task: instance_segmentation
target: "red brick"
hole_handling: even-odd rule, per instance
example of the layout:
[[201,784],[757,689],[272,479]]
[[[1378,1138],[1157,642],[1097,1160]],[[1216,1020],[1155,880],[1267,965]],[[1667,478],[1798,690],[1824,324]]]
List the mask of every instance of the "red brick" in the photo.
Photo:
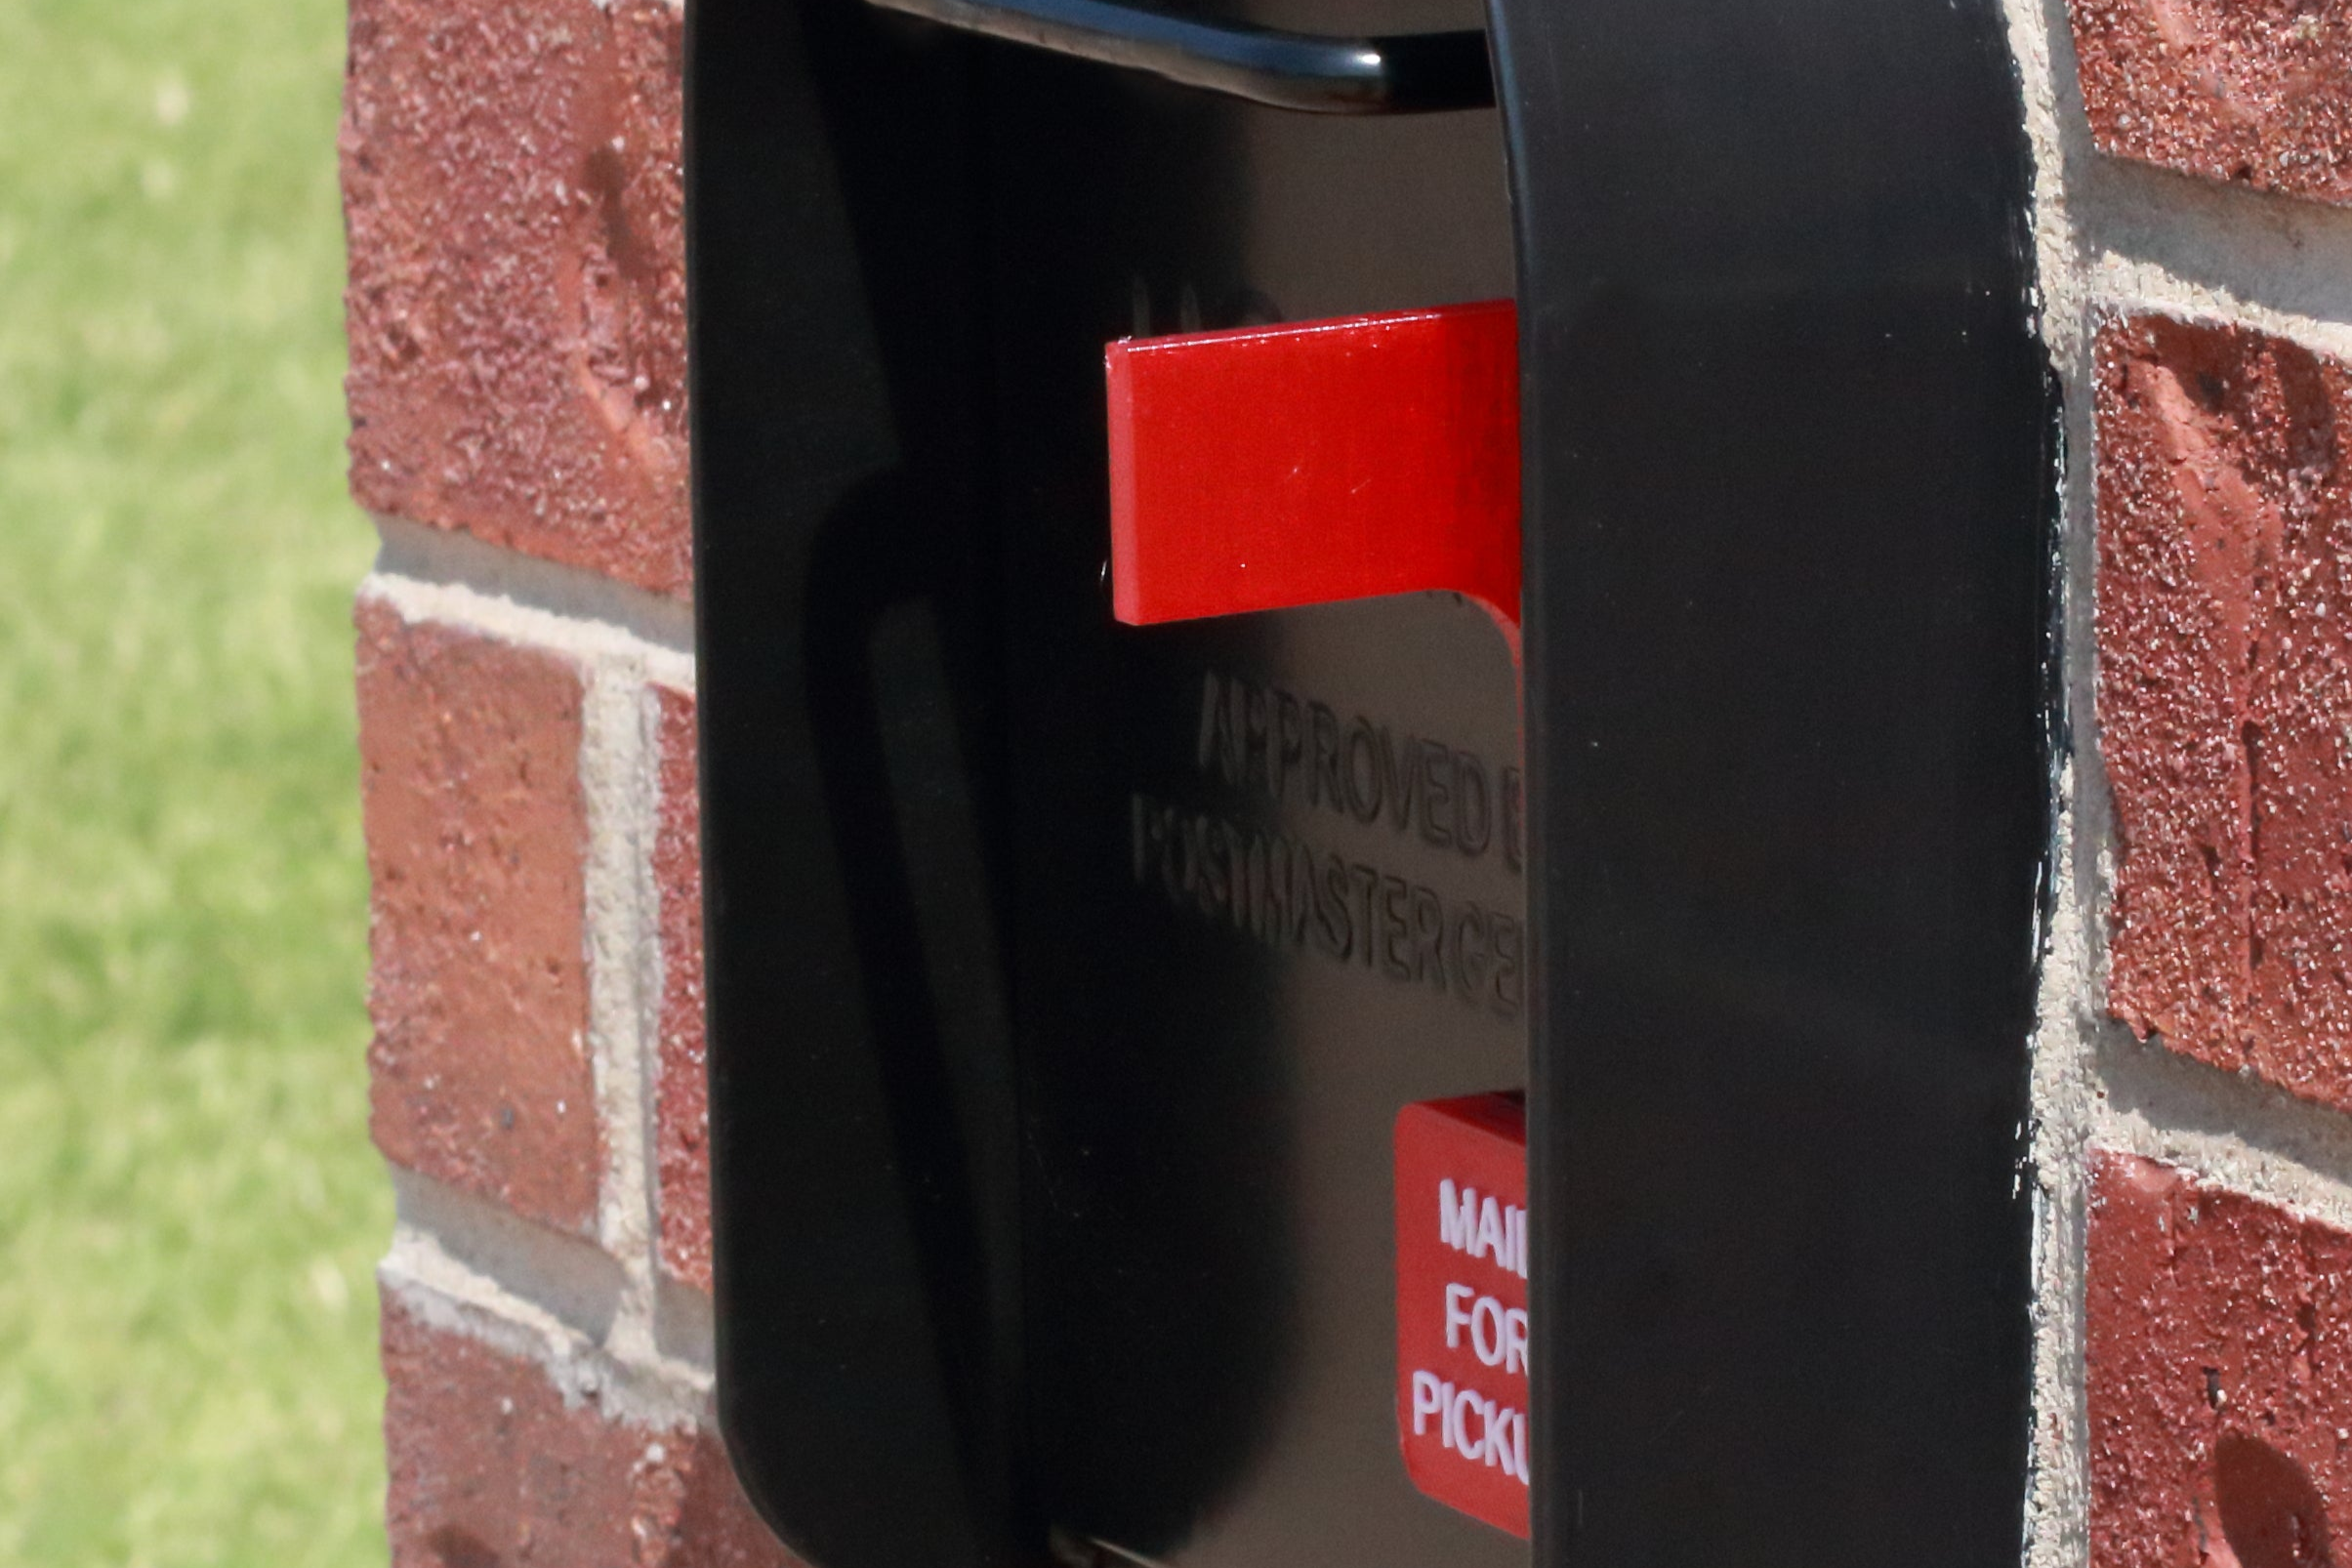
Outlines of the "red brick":
[[593,1226],[602,1156],[587,1036],[589,998],[583,945],[585,809],[579,778],[583,690],[578,672],[564,659],[437,624],[408,623],[382,601],[363,601],[357,613],[360,747],[372,897],[372,1133],[386,1155],[399,1164],[495,1199],[535,1219],[584,1232]]
[[661,1259],[673,1276],[707,1291],[711,1288],[710,1174],[704,1011],[704,975],[694,697],[665,689],[658,692],[661,800],[653,867],[658,889],[663,983],[655,1123]]
[[681,19],[663,0],[504,0],[498,5],[451,5],[433,0],[352,0],[342,158],[350,253],[349,319],[351,485],[361,504],[672,594],[688,587],[681,141]]
[[2070,0],[2082,88],[2094,140],[2104,151],[2208,178],[2338,204],[2352,200],[2352,0]]
[[2096,1568],[2320,1568],[2336,1560],[2331,1544],[2352,1522],[2352,1235],[2203,1182],[2172,1167],[2118,1153],[2095,1152],[2089,1231],[2085,1337],[2092,1561]]
[[494,1568],[498,1565],[632,1565],[636,1568],[794,1568],[799,1560],[776,1541],[747,1503],[720,1442],[690,1424],[652,1428],[612,1420],[594,1395],[569,1404],[537,1366],[502,1354],[469,1336],[431,1327],[387,1298],[381,1341],[388,1385],[386,1435],[390,1475],[387,1517],[393,1568]]
[[2352,934],[2352,503],[2335,432],[2352,414],[2352,368],[2247,329],[2140,318],[2108,324],[2097,347],[2097,629],[2101,747],[2115,797],[2120,856],[2114,892],[2109,1005],[2133,1029],[2214,1065],[2249,1070],[2302,1096],[2352,1109],[2352,982],[2342,953]]

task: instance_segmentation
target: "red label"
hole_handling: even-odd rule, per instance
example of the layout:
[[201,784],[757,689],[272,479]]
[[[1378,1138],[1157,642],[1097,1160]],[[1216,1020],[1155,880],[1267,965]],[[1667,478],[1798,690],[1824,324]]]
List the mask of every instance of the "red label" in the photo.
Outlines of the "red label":
[[1398,1337],[1397,1414],[1404,1463],[1417,1487],[1428,1497],[1521,1538],[1529,1535],[1527,1249],[1525,1127],[1523,1103],[1515,1096],[1492,1094],[1409,1105],[1399,1114],[1395,1131]]

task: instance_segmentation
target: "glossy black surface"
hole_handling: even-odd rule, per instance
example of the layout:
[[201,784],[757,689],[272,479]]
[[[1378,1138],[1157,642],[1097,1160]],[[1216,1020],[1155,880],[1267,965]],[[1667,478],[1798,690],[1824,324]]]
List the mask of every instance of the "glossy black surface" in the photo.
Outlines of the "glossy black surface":
[[[1496,836],[1474,856],[1432,845],[1409,811],[1360,819],[1201,761],[1207,683],[1294,704],[1473,756],[1497,789],[1518,768],[1515,674],[1485,613],[1448,596],[1133,632],[1109,617],[1102,346],[1118,336],[1492,297],[1511,281],[1500,126],[1491,113],[1371,118],[1284,114],[1039,53],[979,44],[846,0],[699,0],[691,14],[690,210],[719,1354],[722,1420],[752,1496],[791,1541],[827,1568],[909,1568],[1111,1549],[1204,1568],[1330,1555],[1362,1568],[1510,1568],[1526,1547],[1419,1497],[1394,1450],[1389,1131],[1401,1103],[1522,1083],[1525,995],[1466,996],[1378,952],[1369,906],[1328,911],[1346,928],[1267,929],[1183,856],[1187,833],[1300,845],[1351,884],[1477,905],[1523,956],[1522,866]],[[1275,20],[1336,35],[1462,32],[1480,19],[1464,0],[1316,0]],[[1137,813],[1174,813],[1173,859],[1138,852]]]
[[[2018,1550],[2027,1433],[2025,1072],[2047,793],[2043,723],[2054,404],[2029,317],[2025,146],[1998,7],[1989,0],[1494,0],[1500,112],[1361,119],[1285,114],[880,15],[859,0],[690,0],[688,210],[720,1396],[726,1437],[760,1507],[820,1568],[1088,1561],[1098,1546],[1176,1564],[1508,1568],[1526,1549],[1412,1493],[1389,1430],[1386,1118],[1412,1099],[1527,1080],[1535,1149],[1537,1562],[1554,1564],[2001,1563]],[[1527,490],[1528,866],[1464,859],[1220,775],[1197,750],[1206,680],[1293,694],[1510,766],[1508,668],[1476,611],[1437,598],[1134,632],[1111,625],[1105,590],[1101,345],[1111,337],[1511,294],[1522,306]],[[1527,989],[1515,1017],[1236,923],[1209,885],[1137,850],[1137,800],[1253,835],[1274,832],[1503,914],[1526,898]],[[1199,19],[1362,37],[1469,29],[1469,0],[1276,0]]]
[[[1019,974],[1039,1000],[1021,1023],[1028,1462],[1040,1506],[1055,1527],[1160,1562],[1226,1568],[1323,1556],[1367,1568],[1514,1568],[1526,1546],[1421,1498],[1401,1469],[1395,1432],[1391,1125],[1401,1104],[1524,1082],[1524,939],[1517,840],[1496,816],[1477,853],[1429,843],[1424,815],[1390,799],[1309,804],[1300,768],[1281,781],[1248,763],[1246,705],[1326,707],[1349,732],[1360,722],[1410,758],[1425,739],[1483,773],[1497,800],[1517,767],[1515,679],[1508,649],[1482,609],[1449,596],[1343,605],[1118,637],[1050,676],[1064,700],[1019,728],[1017,745],[1067,758],[1050,786],[1025,791],[1019,821]],[[1475,987],[1390,940],[1381,899],[1476,919],[1505,959]],[[1304,851],[1324,884],[1311,914],[1295,898],[1269,911],[1257,867]],[[1244,702],[1242,767],[1199,747],[1209,690]],[[1239,872],[1220,845],[1246,846]]]
[[[1495,847],[1476,861],[1427,846],[1414,823],[1341,814],[1200,765],[1204,682],[1212,675],[1256,693],[1480,755],[1492,778],[1516,765],[1516,693],[1506,647],[1482,612],[1453,599],[1410,599],[1135,632],[1109,620],[1102,343],[1119,336],[1490,297],[1510,283],[1499,125],[1486,113],[1357,121],[1289,114],[1179,92],[1035,52],[1001,51],[989,62],[990,241],[1012,812],[1011,932],[1021,1075],[1025,1486],[1050,1527],[1166,1563],[1222,1568],[1322,1555],[1362,1568],[1510,1568],[1526,1547],[1418,1496],[1394,1443],[1390,1122],[1403,1102],[1521,1083],[1525,1021],[1390,973],[1352,928],[1341,959],[1322,934],[1268,942],[1177,861],[1136,865],[1135,809],[1176,807],[1179,833],[1277,833],[1331,860],[1517,918],[1522,879]],[[1386,31],[1476,21],[1465,7],[1321,0],[1292,15],[1326,31]]]
[[1528,691],[1538,956],[1533,1072],[1538,1561],[1596,1565],[1991,1565],[2018,1559],[2029,1424],[2027,1062],[2046,816],[2047,588],[2055,491],[2055,400],[2032,324],[2027,149],[2001,7],[1991,1],[1497,0],[1495,34],[1513,159],[1523,341]]
[[1357,114],[1434,112],[1493,105],[1486,36],[1473,30],[1372,38],[1317,36],[1229,21],[1207,22],[1158,10],[1101,0],[870,0],[879,6],[967,31],[1051,51],[1268,105],[1307,112]]
[[854,0],[798,8],[768,0],[698,0],[688,19],[688,247],[720,1418],[749,1492],[803,1551],[825,1566],[1013,1561],[1013,1252],[1009,1026],[989,1003],[1002,972],[990,936],[1003,810],[990,797],[1001,693],[981,468],[982,279],[970,133],[973,103],[965,51],[905,48]]

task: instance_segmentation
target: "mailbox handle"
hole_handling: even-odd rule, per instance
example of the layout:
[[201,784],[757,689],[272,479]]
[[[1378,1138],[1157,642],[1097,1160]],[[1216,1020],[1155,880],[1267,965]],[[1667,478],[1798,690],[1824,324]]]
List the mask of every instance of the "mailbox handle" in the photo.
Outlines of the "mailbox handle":
[[1330,114],[1390,114],[1490,107],[1495,100],[1486,34],[1478,29],[1371,37],[1325,37],[1229,22],[1205,22],[1105,0],[870,0],[871,4],[962,30],[1159,76],[1174,82],[1277,107]]

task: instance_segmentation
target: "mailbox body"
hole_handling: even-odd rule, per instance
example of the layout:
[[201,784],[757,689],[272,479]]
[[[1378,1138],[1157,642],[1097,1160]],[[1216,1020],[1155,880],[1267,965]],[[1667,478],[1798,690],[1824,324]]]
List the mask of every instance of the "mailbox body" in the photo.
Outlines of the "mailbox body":
[[[1070,1560],[1503,1567],[1531,1548],[1417,1492],[1399,1450],[1391,1127],[1407,1104],[1523,1088],[1528,1104],[1533,1554],[1548,1564],[1864,1562],[1985,1563],[2016,1548],[2027,1437],[2026,1218],[2018,1179],[2045,807],[2052,398],[2029,314],[2023,140],[1996,5],[1829,0],[1811,6],[1310,0],[1253,17],[1341,33],[1490,25],[1502,109],[1362,121],[1290,116],[877,15],[853,0],[691,0],[687,153],[721,1414],[748,1491],[819,1568]],[[1102,350],[1115,339],[1505,298],[1520,309],[1525,660],[1480,602],[1428,593],[1135,629],[1113,618]],[[1518,945],[1517,976],[1468,996],[1378,943],[1282,931],[1198,862],[1210,844],[1303,847],[1365,900],[1467,908]],[[1387,747],[1389,795],[1334,802],[1278,766],[1286,712]],[[1393,784],[1424,745],[1434,766],[1510,781],[1524,832],[1477,848]]]

